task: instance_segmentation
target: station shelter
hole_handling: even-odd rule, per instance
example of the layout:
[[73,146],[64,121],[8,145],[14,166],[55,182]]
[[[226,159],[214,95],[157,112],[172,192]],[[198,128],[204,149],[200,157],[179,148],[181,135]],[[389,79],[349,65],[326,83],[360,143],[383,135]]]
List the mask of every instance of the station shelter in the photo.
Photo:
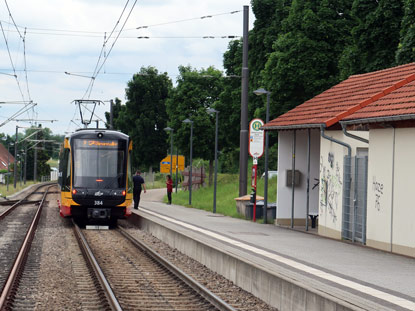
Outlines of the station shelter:
[[276,224],[285,226],[310,228],[310,220],[318,218],[317,234],[337,239],[349,240],[376,248],[415,257],[415,209],[412,203],[412,195],[415,189],[413,178],[415,174],[415,166],[412,161],[415,157],[415,62],[404,65],[369,73],[351,76],[347,79],[262,126],[264,130],[278,131],[278,166],[277,207]]

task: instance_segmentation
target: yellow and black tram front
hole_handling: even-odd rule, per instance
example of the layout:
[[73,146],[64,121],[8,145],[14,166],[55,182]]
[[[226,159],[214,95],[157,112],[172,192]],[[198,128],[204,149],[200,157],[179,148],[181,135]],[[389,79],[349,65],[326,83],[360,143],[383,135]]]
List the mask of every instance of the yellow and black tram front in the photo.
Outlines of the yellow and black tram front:
[[78,219],[90,221],[113,221],[120,218],[124,218],[130,214],[131,195],[130,182],[131,176],[129,158],[129,152],[132,146],[128,136],[120,132],[108,130],[96,130],[84,129],[76,132],[65,139],[62,159],[63,165],[61,172],[61,216],[72,216]]

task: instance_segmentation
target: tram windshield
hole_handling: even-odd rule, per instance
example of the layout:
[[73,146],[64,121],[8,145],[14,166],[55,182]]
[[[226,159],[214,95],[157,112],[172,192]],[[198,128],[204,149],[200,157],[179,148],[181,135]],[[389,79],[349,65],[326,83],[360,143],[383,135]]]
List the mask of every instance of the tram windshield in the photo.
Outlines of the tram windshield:
[[125,188],[126,178],[126,141],[122,140],[106,140],[83,139],[75,139],[73,145],[73,186],[76,188],[113,189],[120,188]]

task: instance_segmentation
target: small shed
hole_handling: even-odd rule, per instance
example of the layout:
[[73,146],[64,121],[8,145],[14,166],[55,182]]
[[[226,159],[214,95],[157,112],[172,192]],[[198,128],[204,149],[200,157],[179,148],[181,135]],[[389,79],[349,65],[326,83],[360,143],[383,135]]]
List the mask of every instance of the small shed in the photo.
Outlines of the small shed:
[[318,234],[333,238],[345,239],[379,248],[415,256],[415,241],[410,238],[415,228],[415,210],[410,207],[411,177],[415,175],[415,166],[410,167],[411,159],[415,158],[415,63],[404,65],[361,75],[354,75],[263,126],[265,130],[277,130],[279,134],[277,203],[278,207],[276,223],[293,227],[304,226],[308,229],[309,216],[318,213]]

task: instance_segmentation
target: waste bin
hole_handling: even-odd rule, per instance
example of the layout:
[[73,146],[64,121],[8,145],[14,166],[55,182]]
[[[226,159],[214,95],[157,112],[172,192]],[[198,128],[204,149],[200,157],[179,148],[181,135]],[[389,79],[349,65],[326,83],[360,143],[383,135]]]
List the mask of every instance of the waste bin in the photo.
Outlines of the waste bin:
[[[246,215],[245,215],[247,219],[253,219],[253,211],[254,205],[253,203],[249,203],[246,210]],[[262,218],[263,216],[263,203],[260,207],[258,204],[259,200],[256,205],[256,210],[255,217],[258,218]]]
[[[267,206],[267,219],[276,219],[276,203],[268,203]],[[261,210],[261,218],[263,217],[263,213],[264,201],[262,200],[258,201],[257,202],[257,211],[259,207]]]

